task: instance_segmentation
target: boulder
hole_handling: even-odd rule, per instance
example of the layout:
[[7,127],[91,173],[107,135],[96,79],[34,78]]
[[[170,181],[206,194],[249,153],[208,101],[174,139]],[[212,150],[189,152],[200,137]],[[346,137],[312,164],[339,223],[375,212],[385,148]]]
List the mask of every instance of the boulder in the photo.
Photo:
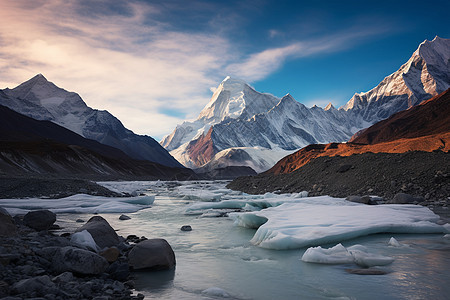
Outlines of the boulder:
[[88,222],[76,230],[76,232],[80,232],[86,229],[91,235],[94,240],[99,247],[101,249],[118,245],[120,242],[118,235],[105,219],[100,216],[94,216],[88,220]]
[[35,211],[31,211],[26,214],[23,219],[23,224],[38,231],[48,230],[53,224],[56,220],[56,214],[48,210],[37,210]]
[[356,195],[350,195],[352,196],[347,196],[346,199],[348,201],[358,203],[362,203],[367,204],[369,203],[365,203],[365,201],[366,199],[363,200],[363,197]]
[[118,248],[116,247],[110,247],[100,252],[99,254],[103,257],[110,263],[115,262],[118,258],[120,254],[120,252]]
[[10,236],[14,235],[17,231],[17,228],[15,224],[13,219],[5,209],[0,207],[0,236]]
[[404,193],[397,193],[394,197],[394,198],[386,202],[388,204],[412,204],[416,202],[418,203],[423,201],[423,198],[421,197],[413,197],[412,195]]
[[352,167],[352,165],[346,164],[345,165],[341,165],[338,169],[337,172],[340,173],[344,173],[351,169]]
[[189,225],[185,225],[181,227],[181,231],[192,231],[192,227]]
[[135,245],[132,250],[128,253],[129,265],[134,269],[156,269],[154,270],[170,269],[174,267],[176,263],[175,256],[173,250],[167,241],[163,239],[148,239],[150,240],[145,240]]
[[116,261],[110,265],[107,271],[111,278],[112,278],[116,280],[124,281],[128,278],[130,274],[129,267],[128,263]]
[[86,250],[69,246],[61,248],[57,250],[52,258],[52,262],[54,270],[59,273],[66,272],[70,272],[87,275],[93,275],[100,274],[104,273],[107,269],[109,265],[105,258],[93,252]]
[[346,197],[346,200],[352,202],[365,204],[370,205],[376,205],[377,203],[376,201],[372,199],[373,198],[367,195],[362,196],[352,195]]
[[55,283],[53,283],[48,275],[44,275],[26,279],[24,279],[14,284],[12,288],[13,292],[18,294],[31,293],[36,293],[39,295],[45,295],[47,290],[55,287]]
[[122,214],[119,218],[121,220],[128,220],[132,218],[126,215]]
[[72,273],[70,272],[64,272],[53,278],[52,281],[56,283],[66,283],[70,282],[74,280],[74,277]]

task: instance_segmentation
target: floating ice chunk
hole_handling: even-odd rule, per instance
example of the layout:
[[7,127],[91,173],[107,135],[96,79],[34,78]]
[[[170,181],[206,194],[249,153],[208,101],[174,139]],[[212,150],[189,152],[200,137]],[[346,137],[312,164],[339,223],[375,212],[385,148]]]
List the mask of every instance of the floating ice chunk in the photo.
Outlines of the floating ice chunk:
[[183,199],[188,200],[198,200],[207,202],[211,201],[213,202],[220,201],[221,197],[221,194],[217,194],[213,192],[208,191],[196,190],[192,190],[190,191],[186,191],[184,195],[183,194]]
[[209,296],[216,297],[225,298],[229,298],[231,297],[229,293],[222,289],[217,287],[212,287],[202,291],[202,294]]
[[153,195],[148,195],[144,196],[139,196],[131,198],[123,198],[125,199],[120,202],[123,202],[132,204],[147,205],[151,205],[153,204],[155,200],[155,196]]
[[[358,237],[382,232],[401,233],[441,233],[446,232],[446,228],[435,223],[440,219],[432,211],[425,207],[414,205],[384,205],[370,206],[354,203],[347,205],[330,197],[316,197],[318,204],[312,204],[311,202],[285,203],[279,206],[266,209],[256,212],[248,212],[234,215],[236,225],[252,228],[261,224],[251,241],[255,245],[265,248],[279,250],[300,248],[308,246],[315,246],[327,243],[339,242]],[[264,223],[260,220],[269,220]]]
[[305,262],[317,263],[330,264],[341,264],[352,263],[354,260],[353,256],[347,250],[343,245],[339,243],[335,246],[329,249],[325,249],[319,246],[315,247],[308,248],[302,256],[301,260]]
[[394,261],[394,258],[390,257],[373,254],[368,252],[368,251],[365,246],[360,245],[356,245],[348,248],[348,252],[352,255],[356,264],[362,267],[382,266],[390,264]]
[[11,214],[22,214],[28,212],[26,211],[41,209],[48,209],[56,213],[127,213],[136,212],[141,209],[149,207],[154,200],[154,196],[124,197],[119,197],[115,198],[111,197],[105,197],[82,194],[78,194],[69,197],[58,199],[41,199],[37,198],[21,199],[0,199],[0,206],[5,207]]
[[393,258],[369,253],[368,249],[361,245],[355,245],[346,249],[342,244],[338,244],[330,249],[325,249],[319,246],[317,247],[312,247],[307,249],[302,257],[302,261],[314,263],[333,264],[340,264],[355,263],[362,267],[383,266],[391,263],[395,260]]
[[99,248],[92,236],[87,230],[83,230],[83,231],[72,234],[70,242],[80,247],[88,250],[92,250],[96,252],[100,249]]
[[307,191],[303,191],[301,192],[292,194],[292,197],[297,198],[303,198],[308,197],[308,193],[309,194]]
[[447,232],[450,233],[450,223],[447,223],[443,225]]
[[249,214],[243,214],[233,213],[228,215],[234,220],[234,221],[236,225],[243,227],[255,229],[262,228],[260,227],[268,221],[266,217],[248,213]]
[[208,210],[199,217],[204,218],[211,218],[220,217],[224,217],[228,216],[228,212],[227,210],[223,211],[220,211]]
[[391,237],[388,243],[389,246],[396,247],[401,247],[402,245],[393,237]]

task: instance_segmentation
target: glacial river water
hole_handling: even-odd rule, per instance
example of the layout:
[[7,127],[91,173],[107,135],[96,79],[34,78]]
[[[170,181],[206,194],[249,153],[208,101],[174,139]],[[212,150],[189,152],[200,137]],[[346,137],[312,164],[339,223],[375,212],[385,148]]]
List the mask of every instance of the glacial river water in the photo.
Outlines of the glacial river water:
[[[450,299],[450,240],[443,233],[429,234],[398,234],[394,233],[367,235],[341,242],[346,247],[358,244],[363,245],[373,253],[394,258],[394,263],[377,268],[388,273],[384,275],[360,275],[350,274],[345,270],[361,268],[352,263],[344,264],[326,264],[308,263],[301,260],[303,254],[307,248],[288,250],[270,250],[253,245],[250,241],[257,230],[236,226],[230,217],[212,217],[215,212],[210,210],[205,214],[185,214],[187,207],[211,196],[211,191],[230,195],[229,191],[223,192],[224,183],[204,184],[191,183],[189,187],[162,183],[102,183],[110,188],[130,192],[134,190],[150,195],[155,195],[155,200],[151,207],[140,206],[133,212],[126,213],[132,219],[123,221],[119,220],[120,208],[107,212],[96,209],[123,237],[132,234],[149,238],[164,238],[170,243],[174,250],[177,262],[176,268],[170,271],[150,272],[134,272],[137,292],[143,293],[148,299]],[[58,213],[58,223],[68,231],[81,225],[75,219],[89,219],[93,213]],[[392,236],[402,245],[394,247],[387,245]],[[193,231],[185,232],[180,230],[181,225],[192,225]],[[329,248],[337,243],[320,245],[324,248]],[[246,196],[232,193],[233,199]]]

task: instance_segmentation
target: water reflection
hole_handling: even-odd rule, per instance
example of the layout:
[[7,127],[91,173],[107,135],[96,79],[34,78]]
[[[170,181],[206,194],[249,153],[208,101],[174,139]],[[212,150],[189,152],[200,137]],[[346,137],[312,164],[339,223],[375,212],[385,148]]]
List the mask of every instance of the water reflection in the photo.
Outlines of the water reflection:
[[154,293],[162,293],[166,290],[173,289],[173,283],[175,276],[175,268],[169,270],[155,271],[135,271],[132,275],[134,279],[135,285],[136,290],[143,290],[150,291]]

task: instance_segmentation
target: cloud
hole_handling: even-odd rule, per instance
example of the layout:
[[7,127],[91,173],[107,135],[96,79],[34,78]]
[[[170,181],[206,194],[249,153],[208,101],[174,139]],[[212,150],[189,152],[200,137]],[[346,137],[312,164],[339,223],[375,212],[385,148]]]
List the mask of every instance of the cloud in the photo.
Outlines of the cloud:
[[0,85],[12,87],[30,78],[40,72],[60,87],[78,92],[91,107],[109,110],[133,130],[138,133],[161,137],[183,120],[159,113],[161,108],[174,108],[186,111],[186,115],[193,116],[207,103],[211,95],[208,87],[216,85],[222,76],[212,76],[213,71],[221,68],[226,59],[229,46],[228,41],[217,36],[198,33],[182,33],[165,29],[163,24],[158,23],[147,25],[152,15],[159,12],[146,5],[130,2],[126,14],[91,10],[89,16],[79,13],[87,9],[77,2],[52,0],[38,3],[32,8],[26,8],[27,1],[0,1],[2,8],[0,12],[0,69],[2,76]]
[[249,55],[249,57],[241,62],[230,64],[226,69],[228,73],[242,78],[251,82],[263,79],[280,68],[287,60],[294,59],[316,55],[324,53],[338,52],[352,47],[363,40],[386,32],[387,28],[380,26],[372,28],[356,29],[356,28],[328,36],[300,41],[295,41],[286,46],[282,47],[267,49],[260,52]]
[[[0,88],[15,86],[39,73],[60,87],[79,93],[88,105],[94,108],[108,110],[117,117],[129,128],[139,134],[146,134],[159,138],[168,133],[186,118],[195,118],[204,105],[208,103],[215,86],[227,75],[232,75],[252,82],[263,79],[279,69],[289,60],[348,48],[363,38],[377,34],[381,30],[350,30],[336,35],[306,40],[293,40],[280,47],[266,47],[258,51],[253,47],[242,46],[229,35],[235,29],[232,25],[220,27],[224,19],[233,21],[228,24],[243,24],[246,18],[236,13],[226,13],[208,2],[193,2],[209,14],[199,13],[196,17],[202,16],[202,24],[206,25],[212,22],[217,25],[204,30],[200,28],[179,28],[193,23],[191,16],[177,25],[173,11],[183,15],[183,8],[173,1],[166,5],[153,2],[101,0],[97,1],[33,0],[0,1],[0,71]],[[272,37],[278,32],[273,29]],[[216,15],[212,14],[215,10],[219,11]]]

